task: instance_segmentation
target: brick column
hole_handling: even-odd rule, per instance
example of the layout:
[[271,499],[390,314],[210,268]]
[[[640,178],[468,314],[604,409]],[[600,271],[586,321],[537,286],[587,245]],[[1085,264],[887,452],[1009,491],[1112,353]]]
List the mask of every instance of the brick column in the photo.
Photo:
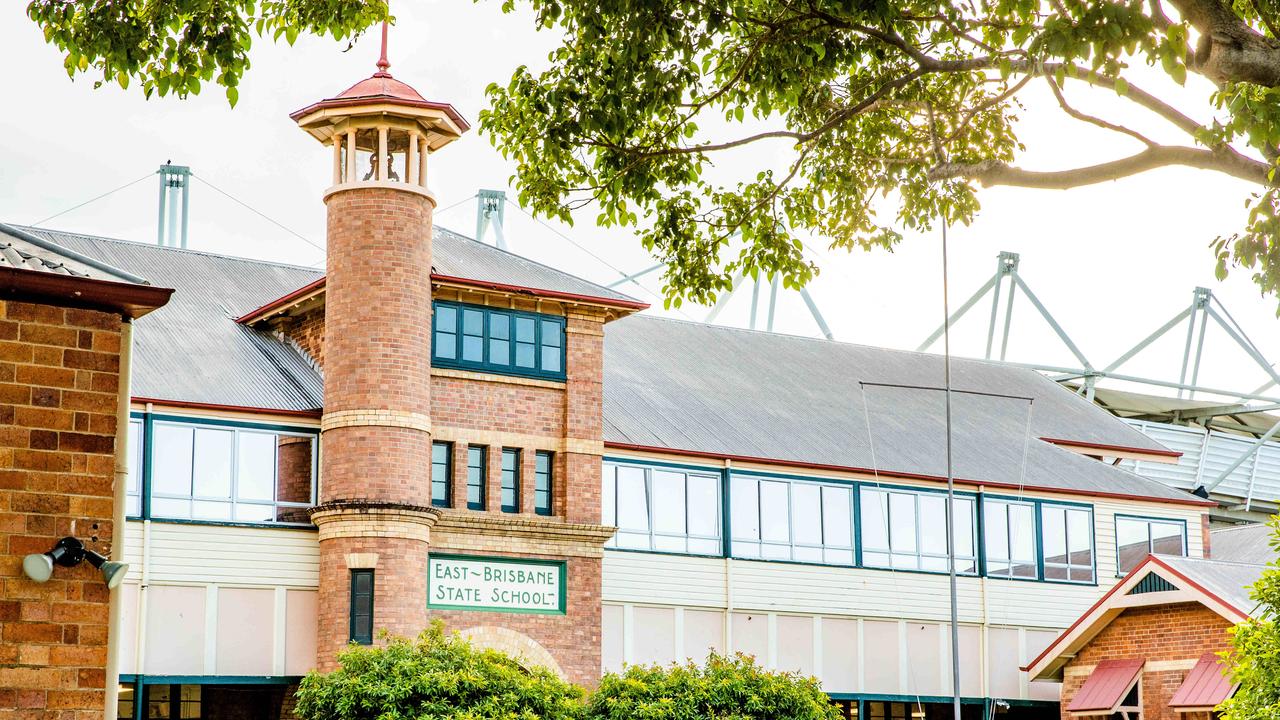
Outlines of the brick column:
[[364,567],[375,566],[374,628],[414,636],[425,625],[427,531],[437,514],[430,507],[430,454],[431,218],[434,202],[416,191],[354,185],[328,195],[328,246],[324,343],[325,411],[322,420],[323,458],[320,503],[312,517],[320,529],[320,573],[317,663],[323,671],[336,666],[334,655],[349,639],[349,559],[356,555]]
[[583,523],[596,523],[600,522],[601,455],[581,452],[588,445],[599,447],[602,437],[603,335],[603,316],[585,311],[572,311],[567,315],[566,338],[567,345],[565,434],[566,450],[562,455],[563,471],[560,476],[563,515],[568,522]]
[[501,474],[502,452],[503,448],[499,445],[490,445],[486,451],[485,502],[485,511],[497,513],[501,511]]
[[536,458],[537,448],[531,447],[525,447],[521,449],[520,464],[519,487],[519,508],[521,513],[532,515],[535,511],[535,488]]

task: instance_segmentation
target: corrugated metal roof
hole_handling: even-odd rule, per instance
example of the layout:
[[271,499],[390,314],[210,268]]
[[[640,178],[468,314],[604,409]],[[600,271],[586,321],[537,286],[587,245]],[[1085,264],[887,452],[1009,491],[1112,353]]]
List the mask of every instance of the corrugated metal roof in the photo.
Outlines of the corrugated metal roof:
[[1074,713],[1108,713],[1114,710],[1123,700],[1128,691],[1132,689],[1144,665],[1144,659],[1109,659],[1100,661],[1073,698],[1067,709]]
[[1197,709],[1201,708],[1208,709],[1214,708],[1233,694],[1236,684],[1227,674],[1227,667],[1215,653],[1209,652],[1202,656],[1188,674],[1169,702],[1169,707],[1176,710]]
[[75,277],[139,284],[148,282],[142,278],[70,250],[31,232],[32,229],[0,224],[0,267],[5,267]]
[[1252,587],[1268,567],[1264,565],[1205,559],[1157,555],[1160,561],[1244,615],[1257,616],[1262,608],[1251,596]]
[[[606,442],[744,457],[935,476],[945,476],[945,405],[942,360],[939,356],[632,315],[606,326],[603,392]],[[992,362],[955,359],[952,363],[953,388],[954,473],[959,478],[990,483],[1183,500],[1193,499],[1189,494],[1039,440],[1044,437],[1156,450],[1164,448],[1100,408],[1033,371]]]
[[1210,541],[1210,551],[1212,559],[1217,560],[1263,565],[1277,559],[1277,555],[1271,544],[1274,534],[1270,526],[1262,522],[1219,529],[1212,531]]
[[461,235],[437,226],[434,231],[432,254],[433,271],[440,274],[474,280],[634,303],[639,302],[634,298],[567,273]]
[[132,388],[134,396],[165,400],[293,411],[319,409],[322,405],[322,380],[301,353],[269,334],[235,323],[234,318],[320,276],[318,270],[36,228],[20,228],[46,240],[149,278],[152,283],[176,289],[168,305],[138,320],[135,325]]

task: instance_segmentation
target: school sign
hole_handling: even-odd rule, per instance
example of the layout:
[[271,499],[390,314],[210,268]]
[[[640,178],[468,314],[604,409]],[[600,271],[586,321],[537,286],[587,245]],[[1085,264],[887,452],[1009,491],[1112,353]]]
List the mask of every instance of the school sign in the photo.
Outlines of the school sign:
[[543,614],[565,614],[565,562],[503,558],[431,554],[428,561],[428,608]]

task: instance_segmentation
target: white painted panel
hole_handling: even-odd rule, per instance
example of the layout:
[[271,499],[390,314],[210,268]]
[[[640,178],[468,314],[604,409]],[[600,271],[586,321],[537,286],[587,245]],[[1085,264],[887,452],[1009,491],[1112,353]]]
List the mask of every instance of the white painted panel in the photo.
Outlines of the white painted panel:
[[315,668],[317,648],[317,623],[318,593],[310,590],[289,590],[286,594],[285,647],[285,674],[295,676],[304,674]]
[[[1028,664],[1034,659],[1057,638],[1059,633],[1029,630],[1026,633],[1026,657],[1023,664]],[[1061,683],[1033,681],[1029,683],[1029,698],[1039,700],[1059,701],[1061,693]]]
[[913,622],[905,623],[906,647],[906,663],[908,670],[908,684],[906,692],[910,695],[942,695],[946,691],[942,680],[943,674],[941,663],[941,643],[950,640],[942,636],[941,626],[935,623]]
[[623,653],[625,632],[623,618],[624,614],[622,606],[605,604],[602,608],[602,662],[603,670],[614,672],[621,671],[623,667],[624,657]]
[[119,672],[123,674],[136,674],[137,618],[137,607],[139,587],[136,583],[122,583],[118,588],[112,602],[120,602],[121,609],[120,635],[118,639],[120,665]]
[[726,607],[725,588],[725,562],[719,559],[687,557],[628,552],[606,551],[604,557],[602,575],[602,596],[605,601],[651,603],[657,600],[690,607]]
[[[319,546],[316,532],[302,529],[243,527],[153,522],[150,531],[150,563],[147,569],[151,582],[192,584],[197,583],[299,587],[318,587]],[[142,522],[132,520],[128,525],[126,556],[139,572],[142,568]]]
[[898,623],[889,621],[868,620],[863,623],[864,669],[866,685],[861,692],[880,694],[900,694],[902,691],[899,680],[901,645]]
[[1022,697],[1021,678],[1024,673],[1019,669],[1022,663],[1020,655],[1019,634],[1018,629],[993,627],[988,630],[988,640],[987,657],[989,677],[988,691],[992,697],[1008,699],[1017,699]]
[[205,631],[206,591],[204,587],[152,586],[147,589],[146,643],[144,665],[146,674],[204,675],[204,656],[206,640]]
[[704,662],[711,651],[724,652],[724,612],[686,609],[684,613],[684,640],[683,644],[685,659],[698,663]]
[[[981,675],[981,644],[982,627],[961,625],[960,629],[961,689],[961,695],[973,697],[982,695],[983,681]],[[950,659],[950,651],[944,653],[945,658]],[[948,694],[951,682],[947,682]]]
[[274,626],[274,590],[268,589],[219,588],[217,595],[217,617],[215,674],[220,675],[272,675],[273,646],[276,630]]
[[776,650],[777,658],[776,669],[784,671],[794,671],[806,676],[813,675],[815,671],[814,662],[814,634],[812,617],[780,615],[776,621]]
[[637,607],[633,609],[634,625],[633,645],[634,649],[633,663],[638,664],[655,664],[666,665],[675,661],[675,634],[674,609],[666,607]]
[[825,690],[829,692],[857,692],[858,667],[857,669],[858,625],[856,620],[823,617],[822,622],[822,672],[821,679]]
[[994,579],[987,579],[989,617],[992,624],[1057,629],[1067,627],[1102,596],[1110,586],[1105,580],[1106,586],[1058,584]]
[[759,665],[766,666],[768,657],[768,615],[759,613],[734,613],[731,620],[732,644],[734,651],[754,656]]

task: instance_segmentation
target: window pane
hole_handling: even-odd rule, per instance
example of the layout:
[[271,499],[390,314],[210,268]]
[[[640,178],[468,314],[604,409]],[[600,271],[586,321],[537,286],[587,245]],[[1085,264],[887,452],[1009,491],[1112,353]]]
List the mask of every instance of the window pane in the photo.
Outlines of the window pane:
[[822,517],[823,541],[827,546],[846,547],[852,547],[851,489],[846,488],[822,487]]
[[1118,572],[1126,573],[1138,564],[1149,553],[1149,532],[1148,525],[1145,521],[1126,518],[1116,518],[1116,526],[1118,565]]
[[478,310],[464,309],[462,313],[462,360],[470,362],[484,362],[483,325],[483,312]]
[[274,499],[276,444],[276,435],[263,433],[242,431],[238,434],[237,483],[237,498],[241,499],[270,501]]
[[481,446],[468,446],[467,451],[468,464],[467,475],[467,500],[469,509],[484,509],[485,498],[484,493],[484,486],[487,475],[485,447]]
[[457,309],[447,306],[437,306],[433,323],[435,334],[434,344],[436,356],[445,359],[452,359],[456,358],[457,326]]
[[602,504],[602,524],[609,526],[616,526],[616,467],[612,465],[605,465],[603,471],[601,500]]
[[491,364],[502,365],[510,365],[511,361],[510,355],[511,349],[509,340],[511,318],[509,314],[493,312],[489,316],[489,355],[488,360]]
[[[796,481],[791,487],[793,542],[799,545],[822,545],[821,486]],[[802,558],[797,555],[796,559],[805,559],[820,560],[820,552],[816,558]]]
[[915,552],[917,548],[916,541],[916,535],[915,496],[901,493],[889,493],[889,499],[890,539],[891,547],[894,552]]
[[152,492],[160,494],[189,496],[191,492],[192,472],[193,428],[157,423],[153,427],[152,474]]
[[1079,509],[1072,509],[1067,511],[1067,519],[1069,564],[1076,566],[1091,567],[1093,563],[1091,522],[1091,512]]
[[542,331],[541,344],[545,347],[554,347],[558,348],[562,346],[562,327],[560,322],[549,320],[542,320]]
[[130,459],[127,486],[127,493],[136,493],[140,491],[143,457],[142,448],[142,421],[130,421],[128,427],[128,439]]
[[501,492],[500,503],[504,512],[519,512],[519,476],[520,454],[519,449],[503,448],[501,459]]
[[1031,505],[1011,504],[1008,508],[1009,521],[1011,538],[1012,562],[1011,574],[1016,577],[1035,578],[1038,574],[1035,541],[1035,524],[1034,509]]
[[161,517],[185,519],[191,517],[191,500],[182,500],[162,498],[152,498],[151,503],[151,514],[157,517]]
[[434,345],[435,351],[435,356],[444,359],[456,359],[457,353],[457,334],[437,332]]
[[[975,558],[974,504],[972,500],[963,497],[954,499],[955,555],[959,558]],[[961,563],[957,566],[958,570],[965,564]]]
[[451,444],[437,442],[432,445],[432,504],[439,506],[448,506],[450,502],[449,492],[450,476],[450,464]]
[[532,318],[519,316],[515,319],[516,337],[517,342],[531,344],[535,342],[535,322]]
[[277,445],[277,478],[276,499],[281,502],[286,502],[310,504],[312,500],[314,447],[314,437],[281,435],[276,437]]
[[228,520],[232,519],[232,504],[228,501],[207,501],[197,500],[192,503],[192,512],[191,517],[195,519],[222,520]]
[[790,539],[788,524],[788,483],[761,480],[760,484],[761,538],[764,542],[789,543]]
[[[919,509],[919,520],[921,552],[931,554],[944,556],[948,554],[946,535],[946,498],[941,495],[921,495],[917,497]],[[900,516],[895,513],[892,518],[895,524],[900,523]],[[896,551],[904,549],[895,541],[894,550]]]
[[881,491],[863,489],[861,500],[861,536],[863,547],[872,550],[887,550],[889,546],[888,539],[888,495]]
[[684,474],[658,470],[654,470],[652,474],[653,522],[655,533],[677,534],[684,535],[686,531],[686,523],[685,478]]
[[240,503],[234,507],[234,520],[242,522],[268,522],[272,520],[273,512],[273,507],[270,505],[263,505]]
[[760,539],[760,528],[758,502],[758,480],[735,475],[731,477],[731,491],[730,495],[731,509],[731,517],[730,522],[733,539],[756,540]]
[[516,366],[524,368],[535,368],[536,354],[535,335],[536,323],[532,318],[516,316],[515,320],[516,352]]
[[1061,508],[1043,506],[1042,512],[1044,559],[1046,563],[1055,563],[1062,564],[1066,562],[1066,542],[1065,511]]
[[1004,576],[1009,574],[1009,550],[1010,513],[1011,505],[994,501],[984,501],[984,545],[987,563],[987,571],[988,575]]
[[1183,528],[1181,524],[1165,523],[1152,523],[1152,552],[1158,554],[1175,555],[1179,556],[1184,555]]
[[640,468],[619,466],[617,470],[617,525],[620,529],[649,532],[649,511],[644,470]]
[[687,479],[688,515],[688,531],[690,535],[708,536],[718,538],[720,534],[719,507],[719,477],[690,474]]

